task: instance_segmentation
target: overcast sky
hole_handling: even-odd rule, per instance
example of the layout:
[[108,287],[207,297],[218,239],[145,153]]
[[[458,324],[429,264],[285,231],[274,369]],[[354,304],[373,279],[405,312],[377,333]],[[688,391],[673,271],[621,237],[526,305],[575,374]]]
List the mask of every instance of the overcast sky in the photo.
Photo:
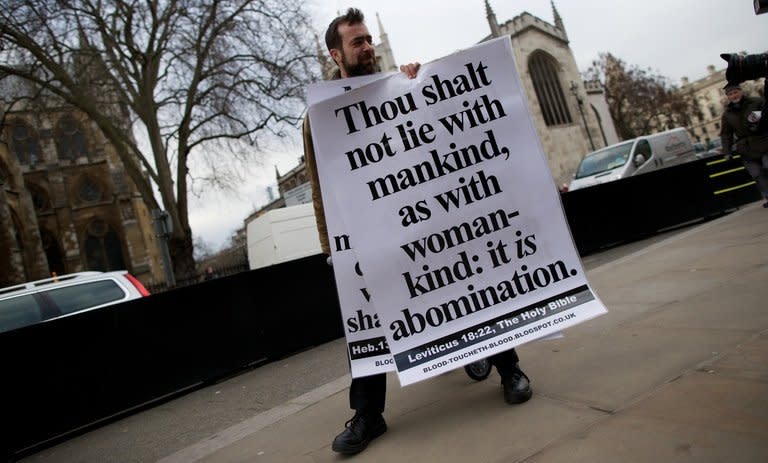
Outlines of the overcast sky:
[[[678,84],[684,75],[693,80],[706,76],[708,64],[720,69],[726,65],[719,57],[721,52],[743,51],[758,53],[768,51],[768,14],[755,15],[752,0],[557,0],[555,4],[564,23],[577,64],[584,72],[600,52],[610,52],[629,64],[651,69]],[[477,43],[489,33],[484,0],[362,0],[356,1],[314,0],[309,3],[321,38],[327,25],[337,14],[351,6],[360,7],[377,44],[380,33],[376,19],[377,12],[390,41],[397,64],[415,61],[428,62]],[[193,233],[216,249],[225,244],[232,233],[243,225],[246,216],[267,202],[266,187],[275,183],[275,165],[283,172],[296,166],[303,149],[298,139],[281,148],[281,153],[265,156],[260,165],[253,166],[248,182],[241,187],[239,196],[208,194],[192,201],[190,216]],[[490,4],[500,24],[526,11],[548,22],[554,22],[550,0],[491,0]]]

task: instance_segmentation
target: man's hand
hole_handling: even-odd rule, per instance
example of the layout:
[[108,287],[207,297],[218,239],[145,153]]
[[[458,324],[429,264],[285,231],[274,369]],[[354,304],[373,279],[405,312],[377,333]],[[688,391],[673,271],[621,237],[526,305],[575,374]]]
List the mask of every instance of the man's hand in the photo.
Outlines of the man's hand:
[[400,71],[404,73],[410,80],[416,77],[417,73],[420,68],[421,64],[417,62],[400,66]]

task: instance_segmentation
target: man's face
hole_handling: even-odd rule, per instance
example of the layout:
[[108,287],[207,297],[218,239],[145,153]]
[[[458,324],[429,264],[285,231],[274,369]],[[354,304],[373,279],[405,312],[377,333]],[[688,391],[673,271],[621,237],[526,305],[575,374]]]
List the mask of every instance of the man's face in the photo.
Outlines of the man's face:
[[356,76],[369,75],[377,72],[375,53],[372,42],[372,38],[366,26],[362,23],[351,25],[347,23],[343,23],[338,26],[338,30],[342,40],[342,50],[332,49],[330,53],[339,66],[342,77],[352,77]]
[[727,90],[726,95],[727,97],[730,102],[736,103],[740,101],[743,95],[742,91],[738,89],[732,89],[728,91]]

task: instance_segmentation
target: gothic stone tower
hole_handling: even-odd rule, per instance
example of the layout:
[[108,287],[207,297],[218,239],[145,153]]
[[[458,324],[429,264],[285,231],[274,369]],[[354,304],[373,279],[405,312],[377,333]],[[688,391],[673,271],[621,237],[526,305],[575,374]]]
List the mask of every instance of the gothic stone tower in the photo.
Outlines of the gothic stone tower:
[[[0,134],[0,264],[0,286],[49,277],[52,273],[61,274],[87,270],[110,270],[127,269],[146,283],[164,281],[158,247],[150,214],[112,147],[94,123],[74,108],[42,95],[41,100],[5,105]],[[22,83],[5,78],[2,91],[7,98]]]
[[480,42],[503,36],[510,36],[517,67],[535,124],[554,179],[557,185],[568,183],[584,154],[617,141],[610,117],[600,116],[602,106],[593,104],[601,97],[596,95],[594,86],[586,88],[576,63],[563,22],[553,2],[552,7],[554,20],[552,24],[525,12],[501,24],[497,22],[495,14],[487,0],[485,7],[491,33]]

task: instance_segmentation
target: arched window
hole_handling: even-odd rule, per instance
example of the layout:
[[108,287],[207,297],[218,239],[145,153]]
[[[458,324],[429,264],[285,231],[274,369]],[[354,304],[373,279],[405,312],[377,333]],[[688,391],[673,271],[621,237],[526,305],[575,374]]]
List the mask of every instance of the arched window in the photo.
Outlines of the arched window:
[[20,120],[15,120],[10,123],[12,150],[16,156],[20,164],[25,165],[34,165],[42,160],[41,151],[37,134],[24,122]]
[[22,224],[16,212],[13,208],[9,208],[11,215],[11,219],[14,229],[12,230],[13,236],[17,249],[23,252],[25,245],[24,247],[23,229]]
[[46,191],[41,187],[37,185],[33,184],[27,184],[26,187],[29,192],[31,196],[35,211],[37,213],[45,212],[51,210],[51,203],[50,198]]
[[11,236],[14,240],[9,244],[11,248],[11,252],[14,254],[18,253],[22,260],[21,271],[23,279],[22,281],[29,281],[29,260],[24,249],[24,228],[22,225],[18,215],[12,206],[8,208],[11,214]]
[[79,122],[74,119],[71,115],[64,115],[59,121],[56,128],[56,143],[59,160],[68,160],[72,161],[81,156],[87,156],[87,144]]
[[3,185],[11,180],[11,177],[9,172],[5,164],[0,159],[0,185]]
[[539,50],[533,53],[529,58],[529,70],[531,78],[544,119],[547,126],[567,124],[573,123],[563,92],[558,73],[559,65],[551,55]]
[[104,190],[98,181],[88,176],[87,176],[78,184],[77,192],[79,201],[83,203],[93,203],[101,201],[104,195]]
[[59,275],[62,275],[66,273],[66,268],[64,263],[63,254],[57,240],[52,232],[45,228],[40,228],[40,234],[43,248],[47,259],[49,270],[51,272],[55,272]]
[[108,271],[125,269],[126,267],[124,262],[121,243],[117,233],[105,222],[99,219],[95,219],[86,227],[84,244],[87,270]]

